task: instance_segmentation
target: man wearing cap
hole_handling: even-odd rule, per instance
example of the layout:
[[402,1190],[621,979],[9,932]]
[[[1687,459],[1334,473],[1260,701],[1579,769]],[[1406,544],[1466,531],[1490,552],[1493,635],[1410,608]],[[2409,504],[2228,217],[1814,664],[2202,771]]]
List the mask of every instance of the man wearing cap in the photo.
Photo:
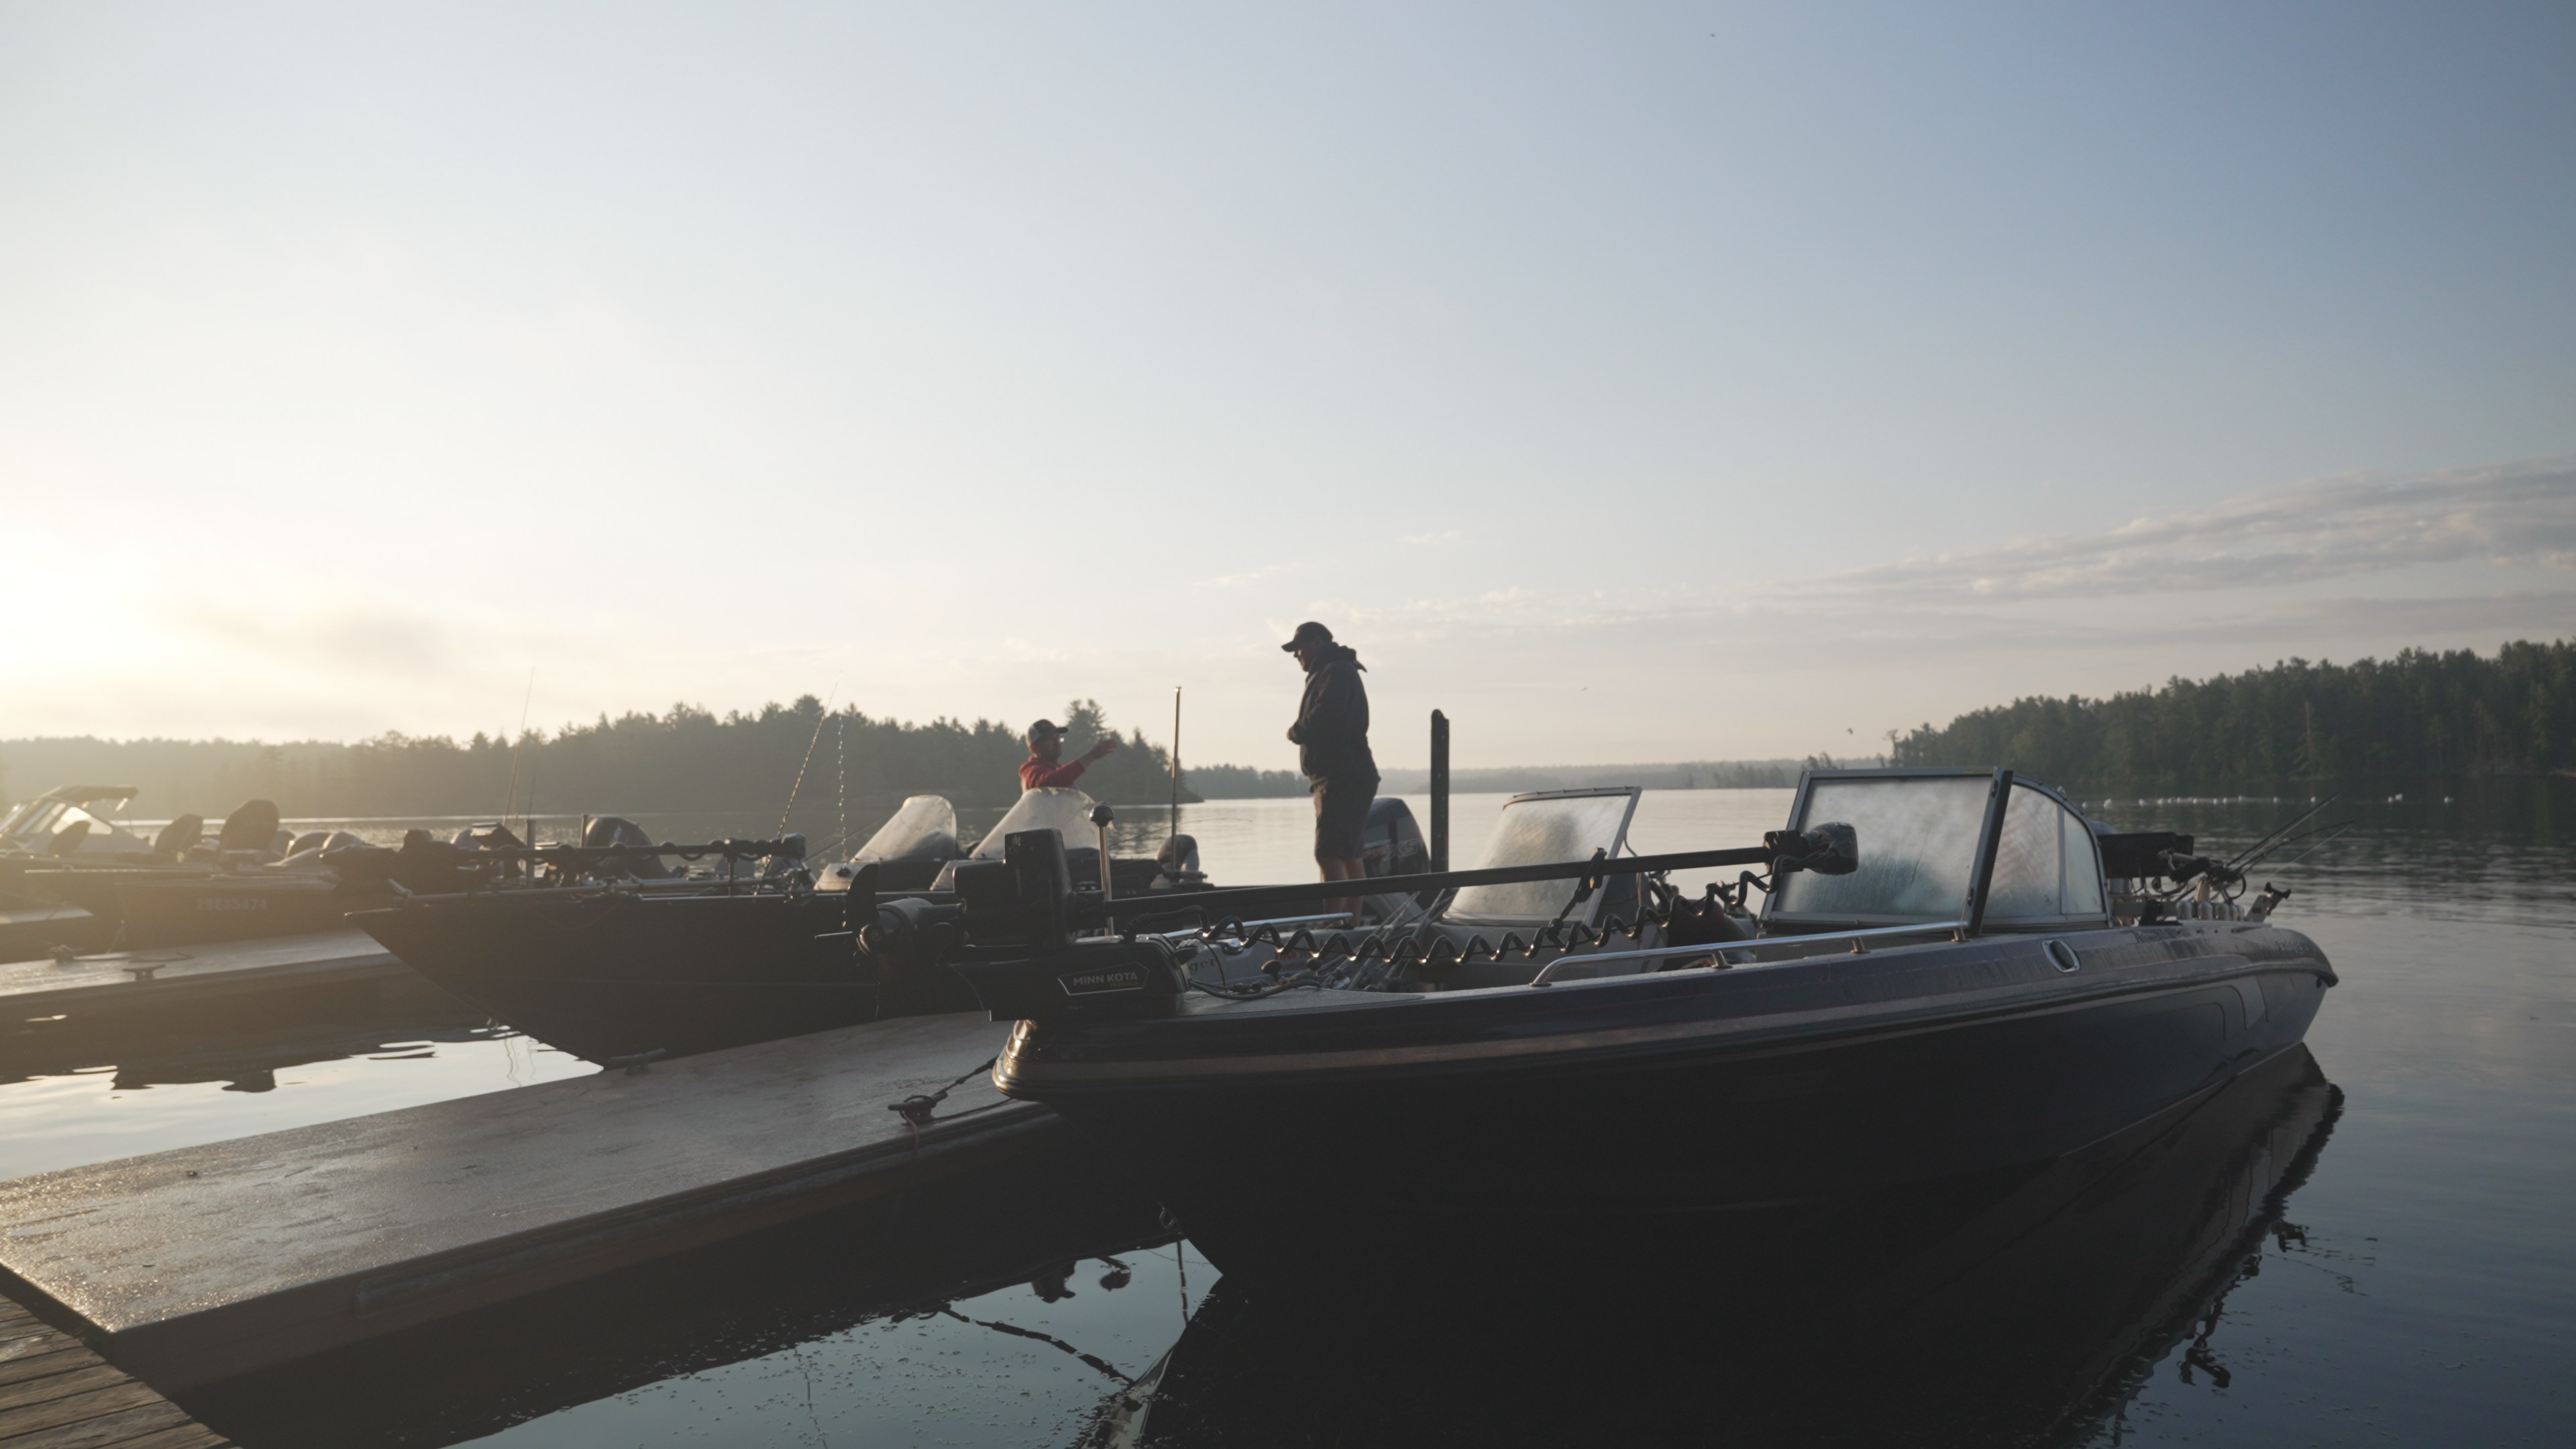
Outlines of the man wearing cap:
[[1040,719],[1031,725],[1024,736],[1030,755],[1019,771],[1024,790],[1073,786],[1081,777],[1088,765],[1116,751],[1121,745],[1116,736],[1106,734],[1081,757],[1070,762],[1061,762],[1065,729],[1050,720]]
[[[1323,624],[1308,620],[1281,649],[1294,655],[1307,673],[1298,718],[1288,731],[1288,739],[1299,746],[1301,770],[1309,780],[1316,808],[1316,856],[1324,881],[1363,879],[1364,826],[1380,778],[1367,739],[1370,712],[1355,650],[1336,642]],[[1341,902],[1344,909],[1356,909],[1356,897]]]

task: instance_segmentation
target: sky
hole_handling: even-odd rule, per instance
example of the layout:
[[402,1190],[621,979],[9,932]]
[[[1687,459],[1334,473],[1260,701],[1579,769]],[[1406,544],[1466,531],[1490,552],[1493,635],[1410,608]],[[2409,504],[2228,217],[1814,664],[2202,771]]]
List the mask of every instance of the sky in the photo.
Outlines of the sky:
[[1368,664],[1381,762],[1421,764],[1427,711],[1450,713],[1461,766],[1777,757],[1883,749],[1886,732],[2027,694],[2103,693],[2271,663],[2576,635],[2576,6],[2541,4],[903,6],[734,4],[9,4],[0,37],[0,734],[284,738],[503,731],[694,702],[722,711],[812,692],[880,716],[1033,719],[1084,695],[1159,742],[1185,688],[1184,761],[1288,768],[1298,675],[1278,646],[1302,618],[1326,621]]

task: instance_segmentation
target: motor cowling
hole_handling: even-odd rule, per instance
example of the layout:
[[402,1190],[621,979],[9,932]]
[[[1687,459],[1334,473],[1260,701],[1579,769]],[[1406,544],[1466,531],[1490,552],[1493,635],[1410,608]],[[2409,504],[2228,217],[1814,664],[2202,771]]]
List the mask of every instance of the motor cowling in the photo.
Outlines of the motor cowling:
[[1093,924],[1074,909],[1072,881],[1061,836],[1050,828],[1006,836],[1003,859],[962,864],[955,876],[968,940],[964,958],[952,965],[995,1020],[1113,1019],[1170,1014],[1188,982],[1172,948],[1161,939],[1077,940],[1076,931]]
[[1042,1021],[1128,1019],[1172,1014],[1188,981],[1173,949],[1159,938],[1144,937],[1133,940],[1082,941],[1044,956],[1014,956],[1000,952],[971,951],[951,968],[968,983],[993,1020],[1029,1019]]

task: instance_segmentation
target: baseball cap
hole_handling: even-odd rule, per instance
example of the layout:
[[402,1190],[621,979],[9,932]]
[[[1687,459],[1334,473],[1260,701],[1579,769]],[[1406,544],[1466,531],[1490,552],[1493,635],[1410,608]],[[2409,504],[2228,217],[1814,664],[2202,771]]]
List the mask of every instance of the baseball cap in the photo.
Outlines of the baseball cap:
[[1045,739],[1064,735],[1067,731],[1050,720],[1041,718],[1030,725],[1024,734],[1024,743],[1033,748]]
[[1319,622],[1309,620],[1298,625],[1291,640],[1280,647],[1285,652],[1292,652],[1309,644],[1321,644],[1334,642],[1331,631]]

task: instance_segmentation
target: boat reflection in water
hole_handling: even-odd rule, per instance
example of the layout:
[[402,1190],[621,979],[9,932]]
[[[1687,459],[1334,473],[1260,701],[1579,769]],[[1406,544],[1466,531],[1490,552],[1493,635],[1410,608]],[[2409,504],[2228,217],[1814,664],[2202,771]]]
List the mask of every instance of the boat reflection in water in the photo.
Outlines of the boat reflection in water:
[[[2188,1108],[2040,1170],[1962,1181],[1757,1224],[1711,1227],[1702,1256],[1643,1265],[1599,1243],[1612,1274],[1592,1283],[1525,1277],[1523,1261],[1499,1257],[1485,1278],[1407,1301],[1374,1302],[1364,1293],[1322,1302],[1221,1281],[1164,1359],[1104,1406],[1087,1445],[1759,1442],[2025,1444],[2081,1443],[2115,1421],[2158,1362],[2184,1344],[2182,1370],[2226,1383],[2226,1294],[2258,1270],[2268,1236],[2296,1252],[2300,1233],[2282,1214],[2327,1141],[2342,1098],[2300,1047]],[[1321,1240],[1356,1234],[1437,1235],[1437,1222],[1316,1223]],[[1529,1264],[1570,1256],[1533,1243]]]

